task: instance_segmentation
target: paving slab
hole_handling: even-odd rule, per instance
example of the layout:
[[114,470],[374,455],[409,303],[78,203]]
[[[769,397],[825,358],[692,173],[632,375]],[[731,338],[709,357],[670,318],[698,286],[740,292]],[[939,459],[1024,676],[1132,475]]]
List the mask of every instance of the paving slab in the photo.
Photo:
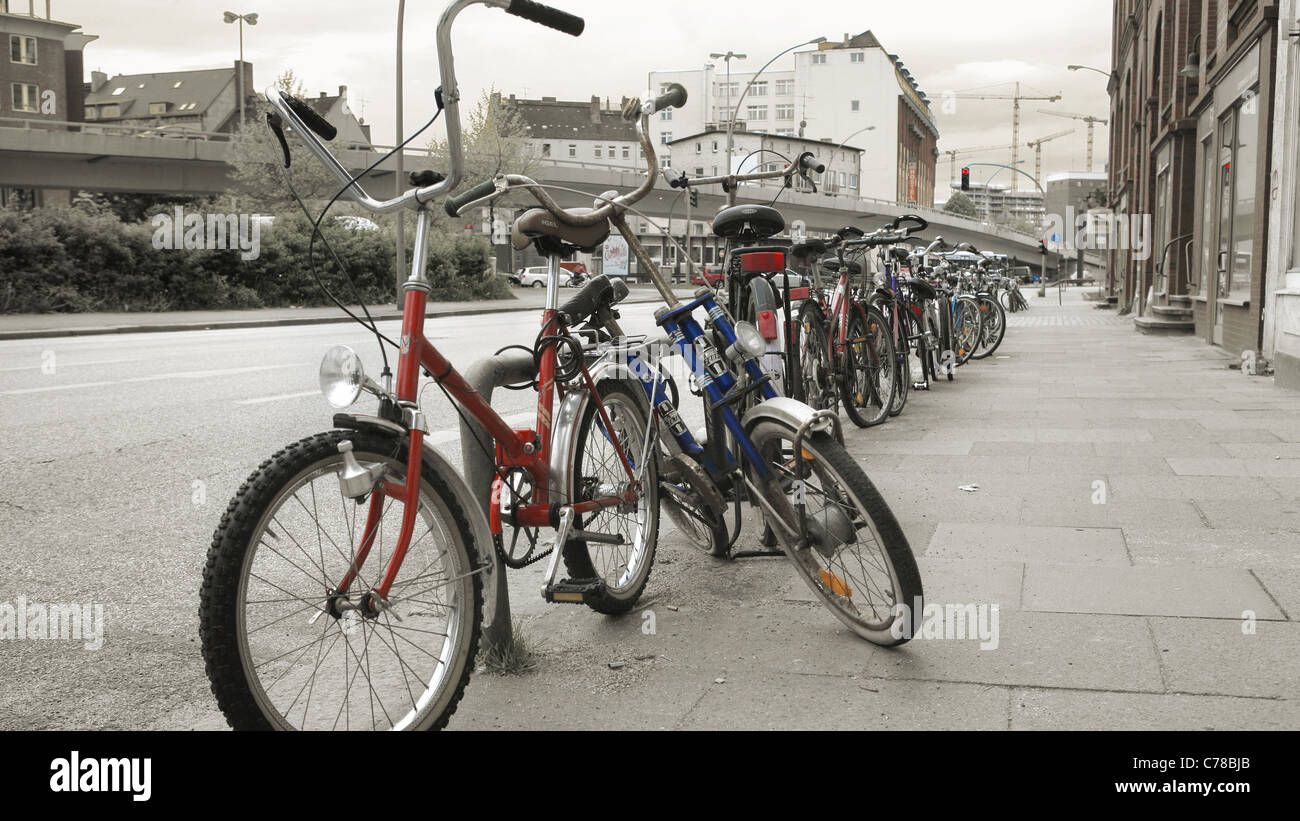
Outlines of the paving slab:
[[1063,564],[1129,564],[1122,530],[1114,527],[1051,527],[999,524],[972,524],[943,522],[938,527],[924,555],[931,559],[982,559],[988,561]]
[[1253,574],[1244,569],[1153,566],[1131,567],[1069,567],[1033,564],[1025,567],[1023,598],[1023,608],[1027,611],[1127,615],[1184,616],[1241,620],[1244,611],[1253,611],[1258,619],[1279,621],[1287,618]]
[[1177,618],[1150,618],[1152,634],[1160,654],[1162,672],[1170,692],[1209,694],[1286,699],[1300,699],[1300,678],[1296,674],[1296,648],[1300,646],[1300,622],[1258,622],[1253,635],[1243,631],[1245,623],[1240,620]]
[[1012,693],[1010,730],[1046,730],[1063,728],[1150,731],[1207,730],[1291,730],[1300,725],[1300,700],[1090,691],[1063,689],[1017,689]]

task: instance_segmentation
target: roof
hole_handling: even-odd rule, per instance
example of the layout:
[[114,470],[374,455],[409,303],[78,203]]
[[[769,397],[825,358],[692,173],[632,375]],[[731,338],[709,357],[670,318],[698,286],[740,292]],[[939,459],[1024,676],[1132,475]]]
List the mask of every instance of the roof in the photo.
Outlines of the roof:
[[537,100],[516,99],[513,95],[508,98],[496,97],[503,110],[516,114],[530,138],[637,141],[637,136],[634,124],[623,119],[621,111],[605,108],[596,96],[587,101],[560,101],[548,97]]
[[[832,142],[793,135],[785,135],[773,133],[748,130],[738,130],[733,132],[733,139],[748,137],[757,137],[766,139],[790,141],[823,148],[830,148],[836,150],[842,149],[852,151],[862,152],[865,150],[848,145],[837,145]],[[668,141],[670,146],[712,135],[725,136],[727,131],[721,129],[712,129]]]
[[1085,181],[1108,182],[1109,178],[1107,172],[1098,172],[1068,171],[1066,172],[1054,172],[1046,177],[1045,182],[1048,183],[1066,181]]
[[[236,71],[233,66],[228,68],[113,76],[99,90],[87,93],[85,105],[97,105],[118,102],[121,106],[121,118],[177,115],[182,116],[194,116],[205,111],[225,87],[235,81]],[[149,115],[149,103],[168,102],[168,115]],[[118,89],[122,89],[121,93],[113,93]]]
[[819,50],[847,48],[884,48],[878,40],[869,29],[857,35],[852,37],[846,36],[845,40],[837,42],[829,41],[818,45]]

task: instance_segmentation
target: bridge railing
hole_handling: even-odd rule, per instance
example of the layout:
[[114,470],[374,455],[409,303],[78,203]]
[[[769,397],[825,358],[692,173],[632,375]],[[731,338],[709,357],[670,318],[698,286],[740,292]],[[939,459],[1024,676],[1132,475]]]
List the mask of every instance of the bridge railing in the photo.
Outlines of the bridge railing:
[[145,126],[130,124],[102,123],[98,122],[74,122],[57,120],[8,117],[0,117],[0,128],[14,128],[24,130],[46,130],[51,129],[110,136],[131,136],[229,142],[234,135],[222,132],[207,132],[176,125],[159,125]]

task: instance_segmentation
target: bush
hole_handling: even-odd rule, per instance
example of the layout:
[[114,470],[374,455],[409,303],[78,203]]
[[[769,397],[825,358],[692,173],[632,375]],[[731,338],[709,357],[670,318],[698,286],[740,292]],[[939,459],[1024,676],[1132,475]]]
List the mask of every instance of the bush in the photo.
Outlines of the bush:
[[[149,222],[125,223],[109,209],[93,202],[75,206],[23,211],[0,209],[0,312],[152,311],[325,305],[331,303],[314,278],[309,260],[310,225],[302,215],[281,217],[259,233],[260,255],[245,261],[237,250],[155,249],[155,227]],[[322,235],[350,273],[352,283],[341,273],[325,244],[318,237],[314,249],[315,269],[321,280],[343,303],[386,303],[394,299],[393,236],[389,230],[369,231],[352,230],[331,218],[322,223]],[[490,268],[490,248],[481,237],[454,234],[433,236],[429,268],[434,300],[466,300],[510,297],[509,290],[496,277],[484,275]]]

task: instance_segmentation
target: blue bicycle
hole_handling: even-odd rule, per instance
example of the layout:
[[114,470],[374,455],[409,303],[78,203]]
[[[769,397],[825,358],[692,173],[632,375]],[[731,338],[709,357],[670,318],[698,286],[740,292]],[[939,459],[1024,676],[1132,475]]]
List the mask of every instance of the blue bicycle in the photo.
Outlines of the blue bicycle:
[[[814,594],[852,631],[873,643],[890,646],[906,642],[920,625],[922,605],[921,577],[906,537],[881,495],[843,445],[837,416],[780,395],[762,361],[770,342],[753,322],[735,320],[709,287],[700,288],[687,302],[680,301],[626,221],[626,213],[654,187],[658,166],[647,126],[650,115],[685,103],[686,91],[677,84],[657,98],[648,96],[625,107],[625,116],[634,120],[647,165],[646,179],[633,193],[600,196],[590,209],[563,209],[540,184],[523,175],[500,175],[446,201],[447,212],[456,215],[480,201],[514,190],[526,190],[542,206],[525,212],[515,223],[512,240],[517,248],[531,244],[548,256],[595,250],[616,228],[667,304],[654,315],[665,336],[656,344],[626,337],[612,308],[620,292],[605,276],[597,277],[560,308],[571,327],[585,323],[606,340],[587,351],[598,360],[591,368],[592,381],[639,385],[650,407],[660,451],[659,487],[666,510],[687,539],[716,557],[754,555],[732,550],[739,536],[742,504],[756,506],[762,523],[761,543],[786,555]],[[703,404],[704,426],[696,435],[685,423],[675,387],[655,349],[668,349],[682,358]],[[742,234],[745,222],[762,223],[769,237],[779,213],[767,206],[733,205],[714,216],[713,228],[721,237]],[[692,186],[718,182],[733,194],[741,183],[780,175],[790,179],[819,166],[809,153],[783,170],[694,180]],[[727,526],[728,507],[734,507],[733,526]]]

